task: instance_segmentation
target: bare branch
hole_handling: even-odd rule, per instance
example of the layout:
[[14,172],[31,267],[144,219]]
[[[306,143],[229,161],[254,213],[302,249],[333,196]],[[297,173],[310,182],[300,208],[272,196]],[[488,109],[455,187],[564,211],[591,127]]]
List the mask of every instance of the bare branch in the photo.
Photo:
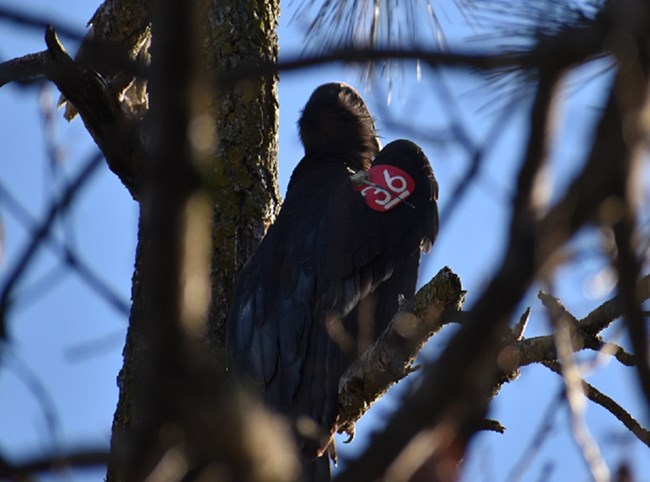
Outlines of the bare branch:
[[540,419],[541,422],[537,430],[527,446],[511,470],[505,482],[516,482],[522,479],[525,472],[531,465],[536,454],[541,451],[542,445],[552,431],[554,421],[554,417],[559,407],[562,400],[561,393],[552,398],[545,411]]
[[[618,419],[631,432],[643,443],[650,447],[650,431],[644,428],[622,407],[612,399],[582,379],[582,388],[586,396],[595,403],[603,407]],[[543,365],[554,372],[561,375],[561,371],[558,362],[542,362]]]
[[641,262],[636,253],[635,227],[636,215],[636,183],[641,162],[647,155],[647,137],[650,126],[650,52],[648,48],[648,30],[650,26],[650,14],[646,3],[638,2],[623,2],[621,7],[614,10],[612,17],[615,28],[626,31],[626,37],[616,36],[610,44],[620,66],[615,82],[617,102],[622,113],[623,133],[627,147],[627,154],[615,160],[610,181],[614,192],[607,206],[604,222],[612,226],[617,250],[617,255],[614,264],[618,272],[618,293],[637,362],[637,373],[646,401],[650,407],[650,362],[648,358],[648,333],[636,287],[641,273]]
[[[619,298],[615,297],[599,306],[582,319],[575,322],[576,326],[576,335],[573,341],[573,347],[576,352],[585,348],[600,349],[595,346],[602,347],[602,341],[598,337],[599,333],[606,328],[615,320],[622,315]],[[515,343],[508,349],[508,358],[513,360],[512,367],[522,367],[534,363],[557,360],[557,356],[552,335],[548,335],[530,338],[525,338]],[[556,314],[566,312],[571,318],[575,319],[558,300],[540,291],[538,296],[543,299],[546,305],[557,309]],[[644,301],[650,299],[650,275],[642,278],[637,287],[639,298]],[[627,366],[635,361],[628,356],[621,355]]]
[[624,366],[632,367],[636,365],[636,357],[632,354],[628,353],[624,348],[611,342],[604,341],[601,336],[597,336],[585,340],[584,347],[604,354],[612,356]]
[[59,89],[75,106],[80,113],[86,127],[104,154],[109,167],[119,178],[135,199],[138,195],[142,185],[144,149],[139,139],[136,119],[126,114],[115,94],[95,71],[79,67],[67,54],[58,40],[53,29],[49,27],[44,38],[53,61],[52,67],[47,70],[47,76],[56,84]]
[[[616,297],[611,300],[604,303],[587,315],[581,322],[581,330],[591,333],[598,333],[609,326],[613,321],[622,316],[622,308],[619,298]],[[639,299],[647,300],[650,296],[650,276],[644,276],[639,281],[637,287]]]
[[[122,315],[128,316],[129,310],[129,304],[105,281],[96,273],[92,269],[88,264],[84,262],[78,254],[58,240],[53,234],[52,230],[48,230],[46,234],[45,241],[47,245],[53,252],[85,282],[87,286],[114,308]],[[22,205],[15,199],[7,188],[0,182],[0,198],[8,209],[11,209],[14,215],[23,226],[31,232],[36,232],[36,222]]]
[[[603,458],[599,448],[592,436],[586,423],[584,417],[586,407],[581,375],[575,360],[573,342],[577,325],[576,319],[559,303],[547,303],[551,321],[554,328],[554,339],[560,365],[560,371],[565,389],[565,396],[569,410],[571,430],[574,440],[595,482],[608,482],[610,478],[610,471]],[[550,297],[546,300],[554,299]]]
[[0,454],[0,479],[20,481],[29,480],[28,476],[41,472],[54,472],[71,468],[76,468],[98,466],[103,466],[107,464],[109,460],[109,453],[105,450],[100,449],[96,450],[89,449],[72,452],[62,455],[55,455],[36,458],[17,464],[10,463],[7,458]]
[[0,296],[0,339],[6,338],[6,317],[11,306],[12,296],[21,278],[25,275],[39,248],[46,238],[57,216],[71,205],[81,190],[102,163],[102,156],[98,154],[91,158],[67,186],[62,195],[56,202],[52,204],[47,214],[33,234],[22,253],[17,257],[17,261],[7,277]]
[[464,452],[467,442],[484,417],[492,389],[496,385],[499,371],[497,360],[506,332],[507,324],[517,304],[532,281],[536,268],[533,239],[535,234],[533,210],[531,208],[531,192],[538,171],[545,160],[550,110],[560,72],[542,77],[531,114],[530,142],[519,176],[515,210],[512,218],[511,235],[506,257],[501,267],[471,311],[467,321],[453,338],[437,362],[425,368],[422,381],[417,390],[405,400],[382,432],[375,435],[364,454],[350,463],[336,480],[343,481],[374,481],[388,470],[393,471],[402,466],[403,457],[408,457],[425,443],[429,447],[426,452],[419,452],[418,459],[410,461],[411,465],[426,465],[437,473],[440,480],[456,480],[457,465]]
[[[39,16],[20,11],[14,7],[0,6],[0,19],[11,21],[17,24],[35,28],[41,31],[54,24],[50,20]],[[83,37],[83,33],[75,29],[67,27],[61,24],[57,24],[56,28],[59,33],[65,37],[75,40],[81,40]]]
[[339,432],[354,433],[354,424],[389,388],[413,371],[412,366],[416,356],[426,341],[440,329],[449,320],[446,315],[461,308],[465,294],[461,287],[460,278],[446,266],[428,283],[422,287],[408,304],[400,309],[379,339],[354,364],[350,366],[339,382],[339,394],[340,408],[337,423]]
[[[618,185],[622,188],[621,199],[624,203],[620,208],[620,219],[614,223],[614,232],[617,249],[617,256],[615,262],[618,272],[618,285],[619,301],[622,306],[631,344],[634,351],[639,381],[647,402],[650,403],[650,364],[648,356],[648,332],[640,300],[636,289],[637,281],[641,272],[641,263],[636,253],[635,244],[635,214],[634,201],[627,185],[633,181],[629,177],[632,172],[626,172]],[[650,103],[645,109],[650,110]],[[645,139],[642,146],[645,150]]]
[[[99,73],[107,82],[113,92],[123,100],[127,109],[137,112],[147,110],[148,98],[144,81],[137,78],[142,79],[142,72],[135,72],[136,60],[147,61],[150,40],[151,2],[136,0],[104,0],[89,22],[90,29],[83,40],[74,61]],[[65,107],[65,119],[72,120],[77,112],[77,107],[67,103]],[[59,102],[60,105],[66,103],[65,92]]]
[[47,70],[51,67],[52,59],[48,51],[31,54],[4,62],[0,64],[0,87],[12,82],[28,83],[39,78],[44,78]]

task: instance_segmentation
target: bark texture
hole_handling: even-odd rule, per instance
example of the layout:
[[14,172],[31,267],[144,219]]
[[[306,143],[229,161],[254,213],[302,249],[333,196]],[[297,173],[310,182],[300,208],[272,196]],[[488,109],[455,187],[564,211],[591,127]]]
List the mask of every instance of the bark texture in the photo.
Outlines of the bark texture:
[[[219,141],[210,176],[211,190],[215,196],[212,275],[212,303],[209,315],[208,338],[219,352],[225,344],[225,325],[232,294],[233,281],[240,268],[251,255],[274,219],[280,203],[277,182],[277,140],[278,120],[277,77],[273,75],[241,82],[218,93],[214,110]],[[209,26],[205,46],[210,67],[216,75],[277,61],[278,47],[276,30],[279,13],[279,0],[244,2],[238,0],[212,1],[208,11]]]
[[[219,78],[221,73],[231,71],[243,65],[247,66],[277,61],[277,40],[276,31],[279,8],[279,1],[240,2],[232,1],[207,1],[204,29],[201,33],[206,64],[203,80],[194,86],[189,94],[196,116],[190,123],[190,137],[198,145],[201,179],[213,199],[213,208],[211,290],[212,300],[209,311],[207,333],[214,357],[221,363],[225,339],[225,323],[236,273],[258,244],[275,215],[279,202],[277,186],[277,144],[278,110],[276,76],[270,76],[252,80],[219,90],[216,95],[210,92],[216,86],[207,84],[207,78]],[[132,308],[124,355],[124,364],[118,379],[120,394],[113,425],[112,455],[107,481],[129,480],[131,476],[121,462],[130,459],[138,437],[134,437],[151,416],[146,405],[146,363],[150,355],[150,327],[145,329],[143,317],[152,310],[146,286],[153,281],[143,260],[144,253],[152,249],[152,241],[141,221],[132,288]],[[201,145],[201,129],[211,130],[204,139],[211,139],[216,135],[216,147]],[[154,49],[152,62],[157,62]]]
[[[81,45],[76,57],[76,61],[95,70],[109,83],[113,91],[128,104],[129,110],[139,111],[147,108],[147,96],[144,81],[135,81],[135,72],[132,63],[147,54],[150,38],[151,11],[149,3],[141,0],[107,0],[102,3],[88,23],[89,31]],[[65,116],[69,121],[76,116],[78,106],[67,102]],[[66,95],[60,98],[60,103],[66,102]]]

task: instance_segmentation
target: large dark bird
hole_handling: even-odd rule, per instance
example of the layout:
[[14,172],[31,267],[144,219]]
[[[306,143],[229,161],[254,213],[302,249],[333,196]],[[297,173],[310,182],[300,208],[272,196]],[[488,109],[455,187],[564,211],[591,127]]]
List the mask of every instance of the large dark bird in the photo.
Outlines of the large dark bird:
[[281,212],[252,258],[243,268],[238,278],[228,325],[228,350],[233,370],[238,377],[258,386],[265,403],[293,419],[299,446],[305,460],[304,480],[330,480],[329,459],[321,456],[327,448],[335,431],[338,408],[338,381],[344,370],[381,332],[397,310],[400,296],[410,297],[414,294],[421,246],[430,246],[438,232],[437,185],[427,158],[418,146],[408,141],[397,141],[388,145],[379,153],[373,121],[362,99],[355,90],[343,83],[321,85],[310,97],[299,122],[300,134],[306,154],[293,172]]

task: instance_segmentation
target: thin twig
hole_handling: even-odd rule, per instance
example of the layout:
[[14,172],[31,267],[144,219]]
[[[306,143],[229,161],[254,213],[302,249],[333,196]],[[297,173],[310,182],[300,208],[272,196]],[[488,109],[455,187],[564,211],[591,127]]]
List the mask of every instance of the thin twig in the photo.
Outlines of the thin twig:
[[3,347],[3,356],[8,354],[8,357],[3,359],[7,367],[14,372],[17,378],[23,383],[39,406],[42,412],[50,439],[51,446],[55,448],[60,441],[61,429],[61,421],[57,411],[55,402],[47,388],[38,376],[18,354],[10,347]]
[[[601,406],[613,415],[633,434],[644,444],[650,447],[650,431],[641,426],[639,422],[634,419],[627,411],[611,398],[598,390],[586,381],[582,380],[582,388],[586,396],[595,403]],[[544,362],[541,364],[561,376],[561,370],[558,362]]]
[[517,461],[510,471],[510,472],[505,482],[516,482],[520,480],[531,465],[536,455],[541,452],[542,445],[551,432],[555,420],[555,416],[562,400],[563,391],[552,398],[540,420],[537,430],[524,451],[522,452]]
[[103,466],[107,464],[109,460],[109,453],[103,449],[87,449],[60,455],[60,454],[34,458],[15,464],[9,462],[8,458],[0,454],[0,479],[21,481],[33,474],[43,472],[53,472],[64,469]]
[[[101,298],[104,300],[122,315],[128,316],[130,307],[128,302],[126,301],[97,274],[93,271],[91,267],[86,263],[72,250],[65,246],[54,235],[52,230],[48,230],[45,236],[46,245],[69,267]],[[29,213],[18,201],[4,185],[0,181],[0,197],[6,207],[12,211],[16,219],[27,229],[31,232],[37,232],[36,222]]]
[[[14,7],[0,6],[0,19],[13,22],[17,24],[43,31],[47,26],[55,24],[55,22],[45,18],[25,12],[20,11]],[[84,33],[74,28],[68,27],[60,23],[56,23],[56,28],[57,31],[62,35],[72,40],[78,41],[84,39]]]
[[529,209],[532,189],[539,170],[546,160],[550,118],[555,92],[561,71],[542,77],[531,114],[529,150],[525,154],[519,176],[515,208],[511,223],[511,233],[506,258],[470,313],[468,320],[454,336],[438,360],[424,369],[420,385],[402,404],[383,430],[375,435],[364,453],[348,463],[336,480],[340,482],[375,480],[387,472],[396,469],[420,442],[429,444],[426,452],[419,452],[417,460],[413,459],[409,466],[425,464],[432,470],[445,470],[446,474],[440,476],[441,480],[452,480],[457,478],[456,468],[468,441],[485,415],[490,394],[497,381],[499,371],[497,359],[501,350],[507,323],[519,301],[532,281],[537,267],[532,239],[535,233],[533,212]]
[[0,339],[6,338],[6,318],[11,305],[13,293],[21,279],[26,273],[38,250],[46,238],[57,216],[71,205],[79,193],[102,163],[104,157],[99,153],[91,157],[68,185],[59,199],[51,205],[48,212],[35,231],[23,251],[17,258],[18,260],[8,275],[5,283],[0,294]]
[[571,425],[571,433],[595,482],[610,482],[610,472],[602,456],[599,448],[592,436],[584,419],[584,413],[586,408],[582,380],[579,370],[574,358],[574,351],[573,342],[576,325],[575,318],[567,315],[568,312],[560,313],[553,309],[549,309],[550,318],[554,327],[554,334],[557,354],[560,361],[560,368],[565,390],[565,395],[569,410]]

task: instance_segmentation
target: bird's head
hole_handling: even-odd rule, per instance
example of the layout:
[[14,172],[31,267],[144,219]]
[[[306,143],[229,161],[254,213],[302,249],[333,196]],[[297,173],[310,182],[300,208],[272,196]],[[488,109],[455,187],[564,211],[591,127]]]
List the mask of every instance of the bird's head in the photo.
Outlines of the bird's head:
[[406,172],[413,178],[416,183],[416,188],[422,191],[421,195],[424,200],[437,200],[437,185],[430,162],[420,147],[411,141],[400,139],[387,144],[382,150],[380,155],[376,157],[373,166],[380,165],[391,165],[399,168]]
[[415,184],[413,195],[408,198],[408,203],[423,215],[422,219],[426,245],[430,246],[435,240],[438,230],[438,213],[437,209],[438,187],[430,162],[420,147],[411,141],[400,139],[387,144],[373,162],[373,166],[389,165],[401,169],[411,177]]
[[347,84],[335,82],[321,85],[312,94],[304,108],[298,123],[301,140],[305,149],[306,155],[314,154],[343,155],[349,156],[359,163],[358,168],[367,169],[380,148],[374,123],[365,103],[357,91]]

